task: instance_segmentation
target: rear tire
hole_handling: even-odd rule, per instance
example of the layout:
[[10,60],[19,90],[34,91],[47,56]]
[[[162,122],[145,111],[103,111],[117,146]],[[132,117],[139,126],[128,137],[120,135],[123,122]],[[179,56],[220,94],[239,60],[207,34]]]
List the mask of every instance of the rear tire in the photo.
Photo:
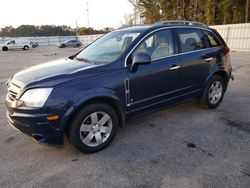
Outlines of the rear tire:
[[23,48],[23,50],[28,50],[29,48],[29,46],[25,45]]
[[4,46],[3,48],[2,46],[2,51],[8,51],[8,47]]
[[200,103],[202,107],[208,108],[212,109],[218,107],[221,102],[224,96],[224,94],[226,90],[226,85],[225,81],[222,77],[218,75],[214,75],[208,82],[206,86],[205,87],[202,98],[200,99]]
[[119,122],[117,114],[114,109],[110,106],[106,104],[102,103],[94,103],[85,106],[79,111],[77,113],[72,119],[72,121],[67,131],[67,135],[70,143],[76,147],[79,151],[86,153],[90,153],[97,152],[103,149],[109,145],[115,136],[117,128]]

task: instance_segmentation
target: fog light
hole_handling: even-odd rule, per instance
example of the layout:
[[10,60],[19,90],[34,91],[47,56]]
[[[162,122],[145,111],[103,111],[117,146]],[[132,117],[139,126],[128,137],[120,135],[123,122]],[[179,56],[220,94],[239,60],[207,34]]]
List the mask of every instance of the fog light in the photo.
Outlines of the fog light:
[[59,116],[57,115],[53,116],[49,116],[48,115],[47,120],[51,120],[49,121],[54,120],[55,120],[59,119]]

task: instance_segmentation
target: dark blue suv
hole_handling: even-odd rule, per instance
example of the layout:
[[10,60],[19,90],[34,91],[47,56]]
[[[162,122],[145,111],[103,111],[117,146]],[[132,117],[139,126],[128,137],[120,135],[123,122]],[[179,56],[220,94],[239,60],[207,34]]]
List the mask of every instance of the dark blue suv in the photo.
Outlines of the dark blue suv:
[[130,119],[159,110],[171,105],[192,99],[198,99],[203,106],[211,109],[217,107],[222,100],[229,81],[232,77],[231,72],[230,51],[221,36],[213,29],[199,23],[187,21],[162,21],[153,25],[135,26],[116,30],[102,37],[78,53],[65,59],[54,61],[28,68],[14,75],[8,82],[8,92],[6,100],[8,122],[14,127],[31,136],[40,143],[51,145],[62,145],[65,134],[74,146],[83,152],[96,152],[106,147],[114,138],[117,128],[123,126],[124,122]]

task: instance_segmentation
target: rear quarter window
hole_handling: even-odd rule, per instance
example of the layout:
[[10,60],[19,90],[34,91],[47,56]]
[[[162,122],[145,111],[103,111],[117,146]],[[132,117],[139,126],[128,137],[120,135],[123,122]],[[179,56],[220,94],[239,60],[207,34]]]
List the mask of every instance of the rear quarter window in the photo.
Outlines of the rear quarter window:
[[215,47],[222,46],[220,42],[216,36],[211,32],[207,31],[203,31],[207,39],[209,47]]

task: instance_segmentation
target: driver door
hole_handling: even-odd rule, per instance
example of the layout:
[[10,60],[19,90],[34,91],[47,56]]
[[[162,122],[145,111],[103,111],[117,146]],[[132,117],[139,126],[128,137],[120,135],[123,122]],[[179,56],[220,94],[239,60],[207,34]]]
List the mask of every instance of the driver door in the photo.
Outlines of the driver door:
[[8,42],[7,45],[9,49],[14,49],[16,47],[16,43],[15,40],[12,40]]
[[[171,29],[165,29],[154,33],[141,42],[135,50],[131,54],[129,58],[131,62],[136,54],[140,52],[147,53],[151,58],[151,63],[146,65],[138,65],[137,70],[133,72],[128,71],[129,78],[130,94],[130,98],[129,105],[134,109],[140,109],[167,101],[174,97],[178,94],[180,86],[179,81],[180,71],[179,60],[176,49],[177,47],[174,39],[173,34]],[[129,69],[129,65],[126,67]]]

